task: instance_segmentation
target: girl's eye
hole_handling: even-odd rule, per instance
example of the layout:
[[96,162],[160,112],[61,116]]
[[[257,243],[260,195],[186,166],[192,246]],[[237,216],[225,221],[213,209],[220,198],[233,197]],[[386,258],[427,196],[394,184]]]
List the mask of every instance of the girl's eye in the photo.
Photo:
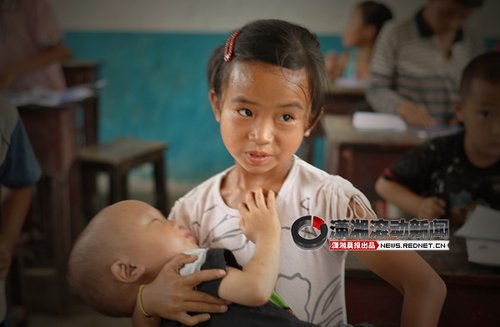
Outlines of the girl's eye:
[[280,120],[285,121],[285,122],[292,121],[294,119],[291,115],[287,114],[283,114],[285,115],[280,116]]
[[239,108],[238,113],[241,115],[245,117],[250,117],[252,116],[252,112],[248,109],[240,109]]

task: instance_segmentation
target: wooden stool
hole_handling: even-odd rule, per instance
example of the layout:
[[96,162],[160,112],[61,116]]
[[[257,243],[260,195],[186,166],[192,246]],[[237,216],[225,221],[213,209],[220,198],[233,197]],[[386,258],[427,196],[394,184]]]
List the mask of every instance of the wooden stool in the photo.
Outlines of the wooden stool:
[[119,139],[112,142],[100,145],[90,146],[86,147],[80,151],[79,156],[82,171],[83,201],[83,207],[84,213],[89,220],[96,212],[94,207],[92,198],[95,191],[95,177],[98,172],[104,172],[108,174],[110,182],[109,197],[109,203],[111,204],[128,198],[127,181],[127,177],[128,173],[131,169],[144,164],[151,163],[154,169],[155,193],[156,206],[165,216],[167,213],[167,207],[166,170],[164,156],[164,152],[167,147],[166,143],[155,141],[150,141],[135,139]]

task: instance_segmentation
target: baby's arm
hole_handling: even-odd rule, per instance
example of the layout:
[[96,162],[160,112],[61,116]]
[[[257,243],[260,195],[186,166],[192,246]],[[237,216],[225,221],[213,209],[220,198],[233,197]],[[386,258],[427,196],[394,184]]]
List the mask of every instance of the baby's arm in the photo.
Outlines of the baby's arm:
[[226,300],[240,304],[250,306],[259,306],[265,304],[269,299],[274,289],[278,273],[279,263],[280,241],[280,233],[281,231],[279,219],[275,207],[275,194],[270,190],[267,197],[267,204],[261,189],[256,191],[247,193],[246,204],[241,204],[239,208],[241,216],[240,225],[242,230],[249,239],[256,244],[255,251],[251,259],[243,269],[242,271],[228,267],[226,276],[222,280],[219,289],[219,296]]
[[377,181],[375,187],[378,194],[385,200],[395,205],[404,211],[415,216],[420,219],[437,219],[445,213],[445,203],[443,200],[436,197],[423,197],[415,193],[407,188],[396,182],[388,180],[381,176]]

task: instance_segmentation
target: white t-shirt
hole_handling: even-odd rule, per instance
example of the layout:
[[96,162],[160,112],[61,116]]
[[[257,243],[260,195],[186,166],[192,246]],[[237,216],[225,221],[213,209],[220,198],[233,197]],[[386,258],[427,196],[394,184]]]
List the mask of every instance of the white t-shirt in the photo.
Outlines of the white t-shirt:
[[[373,214],[369,202],[364,195],[349,182],[338,176],[333,176],[309,164],[295,156],[293,165],[278,194],[276,204],[281,223],[280,267],[276,290],[285,300],[299,319],[325,326],[335,326],[346,321],[344,289],[344,270],[345,252],[329,251],[327,243],[321,248],[316,250],[303,250],[294,243],[291,233],[291,226],[296,219],[306,215],[314,215],[322,217],[328,223],[331,219],[352,218],[353,212],[349,205],[351,199],[365,210]],[[168,218],[177,219],[190,229],[198,240],[200,247],[219,248],[226,248],[232,251],[239,263],[243,266],[248,262],[254,251],[254,244],[245,237],[239,226],[240,216],[238,210],[228,207],[222,198],[220,191],[222,178],[234,167],[231,167],[202,183],[176,202]],[[366,214],[357,212],[357,217]]]

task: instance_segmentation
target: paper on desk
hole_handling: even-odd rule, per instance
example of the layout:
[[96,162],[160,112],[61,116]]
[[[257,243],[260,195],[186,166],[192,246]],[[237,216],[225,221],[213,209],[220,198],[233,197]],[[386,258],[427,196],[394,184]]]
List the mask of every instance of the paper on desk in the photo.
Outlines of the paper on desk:
[[373,130],[383,130],[404,131],[407,129],[407,125],[402,118],[396,115],[392,114],[381,113],[365,112],[356,112],[353,116],[353,126],[358,129]]
[[464,224],[455,234],[457,236],[465,237],[468,256],[468,261],[488,265],[500,265],[500,211],[495,210],[484,206],[477,206],[471,213]]
[[16,106],[30,105],[30,104],[49,107],[62,105],[63,104],[80,101],[95,95],[94,88],[87,85],[78,85],[80,86],[75,86],[62,91],[56,91],[40,88],[35,88],[27,91],[15,92],[8,94],[9,101]]
[[496,241],[500,242],[500,211],[495,210],[484,206],[478,205],[470,214],[463,225],[456,231],[455,235],[468,238],[480,239]]
[[369,85],[369,81],[365,80],[351,79],[343,78],[339,78],[334,81],[334,85],[336,86],[348,88],[352,88],[367,89]]
[[488,265],[500,265],[500,242],[498,241],[476,239],[466,238],[466,244],[468,257],[468,261]]

